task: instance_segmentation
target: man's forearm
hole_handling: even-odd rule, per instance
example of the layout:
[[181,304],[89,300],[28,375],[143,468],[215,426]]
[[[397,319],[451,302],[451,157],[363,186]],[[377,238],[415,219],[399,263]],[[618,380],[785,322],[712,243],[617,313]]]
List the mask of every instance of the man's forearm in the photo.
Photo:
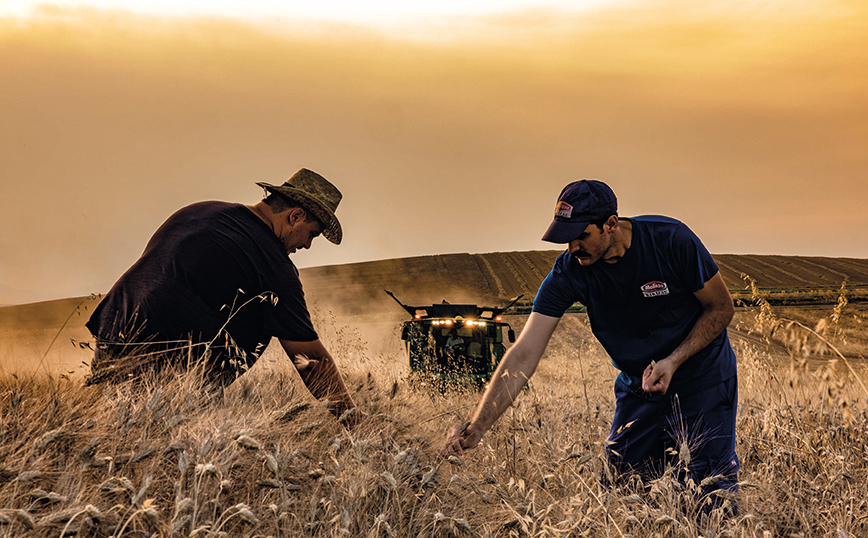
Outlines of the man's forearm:
[[676,368],[689,358],[707,346],[720,334],[726,329],[734,314],[734,305],[728,290],[719,272],[706,282],[703,288],[693,293],[702,307],[702,312],[691,330],[683,342],[666,359]]
[[720,334],[725,330],[732,318],[732,311],[725,309],[704,310],[685,339],[667,358],[677,368],[692,356],[706,347]]
[[650,363],[643,372],[642,387],[644,391],[666,393],[672,378],[679,367],[691,357],[711,343],[727,326],[732,316],[732,309],[724,305],[720,308],[714,307],[704,309],[686,338],[671,354],[657,363]]
[[477,407],[469,424],[463,428],[457,423],[448,429],[443,454],[459,456],[467,449],[477,446],[483,435],[514,401],[535,370],[541,358],[549,339],[557,326],[559,318],[532,313],[529,317],[517,342],[506,353],[496,370],[486,391]]
[[311,368],[299,372],[303,382],[314,397],[318,399],[327,398],[336,405],[335,412],[338,416],[347,409],[355,407],[355,404],[337,366],[332,357],[326,356],[316,358],[318,362]]
[[505,356],[494,373],[491,381],[476,409],[469,425],[467,433],[474,433],[482,436],[514,401],[536,369],[539,360],[530,360],[524,357],[519,353],[512,353],[511,349]]

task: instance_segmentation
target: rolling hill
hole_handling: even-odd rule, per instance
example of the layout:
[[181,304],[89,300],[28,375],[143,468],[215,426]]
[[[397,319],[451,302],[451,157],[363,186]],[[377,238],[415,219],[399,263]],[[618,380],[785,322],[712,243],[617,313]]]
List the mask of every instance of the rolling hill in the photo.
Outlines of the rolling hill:
[[[313,310],[328,310],[341,317],[341,323],[355,321],[370,323],[373,317],[381,323],[399,322],[407,314],[382,291],[388,289],[407,305],[426,305],[445,300],[454,303],[472,303],[498,306],[523,293],[525,310],[560,251],[526,251],[477,254],[446,254],[307,268],[300,270],[308,301]],[[39,365],[50,371],[68,370],[88,360],[93,353],[76,345],[91,340],[84,324],[99,299],[95,296],[62,299],[37,303],[0,307],[0,372],[14,371],[22,365]],[[841,284],[846,280],[852,301],[868,296],[868,259],[858,259],[761,255],[715,255],[721,272],[736,299],[749,297],[742,274],[750,276],[760,288],[778,293],[786,292],[788,298],[804,297],[796,303],[835,303]],[[387,339],[394,340],[391,330]]]
[[[381,290],[390,289],[406,304],[428,304],[445,299],[452,302],[501,303],[522,293],[531,299],[561,251],[525,251],[478,254],[451,254],[395,259],[302,269],[301,275],[307,294],[340,310],[361,312],[375,305],[392,303]],[[759,255],[715,255],[722,276],[736,297],[746,296],[744,274],[754,280],[760,289],[812,292],[814,296],[825,290],[832,299],[844,281],[852,288],[868,287],[868,259]]]

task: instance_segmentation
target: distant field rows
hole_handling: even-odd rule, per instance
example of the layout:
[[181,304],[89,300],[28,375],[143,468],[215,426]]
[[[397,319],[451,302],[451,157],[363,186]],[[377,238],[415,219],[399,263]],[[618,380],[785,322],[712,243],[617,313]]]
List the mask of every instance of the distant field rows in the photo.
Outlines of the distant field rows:
[[[500,306],[513,297],[524,293],[523,308],[514,312],[525,312],[560,250],[520,252],[495,252],[484,254],[444,254],[301,269],[301,276],[308,302],[315,316],[333,313],[341,323],[363,323],[369,333],[372,323],[378,323],[376,334],[366,334],[370,344],[377,349],[395,341],[394,330],[383,329],[380,325],[399,324],[407,314],[382,291],[389,289],[406,304],[415,306],[428,305],[444,300],[454,303],[474,303],[489,306]],[[0,373],[41,366],[55,373],[80,368],[91,359],[92,351],[78,347],[77,342],[90,342],[90,335],[84,325],[100,297],[69,298],[0,308]],[[762,288],[769,290],[769,300],[776,304],[805,305],[834,302],[842,282],[847,279],[851,302],[868,295],[868,259],[816,258],[781,256],[750,256],[725,254],[715,256],[723,276],[738,301],[748,297],[741,274],[747,274]]]
[[[442,301],[499,306],[517,295],[524,294],[523,304],[528,305],[560,251],[529,251],[477,254],[447,254],[301,269],[301,275],[309,305],[314,313],[332,312],[344,323],[399,323],[407,314],[382,291],[389,289],[407,305],[420,306]],[[23,305],[0,307],[0,372],[13,371],[21,365],[44,365],[52,371],[64,371],[89,361],[92,352],[77,346],[75,342],[90,342],[90,336],[84,325],[99,297],[85,298],[78,297]],[[716,255],[716,259],[726,282],[737,299],[746,299],[742,272],[754,279],[759,287],[770,290],[788,295],[787,304],[817,304],[817,296],[824,302],[834,302],[837,290],[845,279],[850,287],[857,287],[860,294],[850,293],[851,301],[868,293],[868,259],[736,255]],[[391,330],[385,336],[378,333],[377,338],[390,342],[394,340]]]
[[[521,294],[531,300],[560,251],[525,251],[476,254],[445,254],[306,268],[300,271],[308,300],[337,312],[350,313],[389,312],[398,307],[382,290],[388,289],[406,304],[429,304],[443,300],[454,302],[500,303]],[[724,255],[714,255],[726,283],[733,292],[746,289],[742,273],[754,280],[759,288],[774,290],[836,290],[846,279],[848,287],[868,287],[868,259],[757,255]],[[67,298],[35,304],[0,307],[0,329],[31,330],[36,327],[55,327],[74,312],[76,304],[82,303],[81,313],[76,311],[69,324],[82,325],[95,301],[79,298]]]
[[[307,293],[328,304],[356,304],[359,310],[370,308],[372,303],[390,302],[381,289],[389,289],[407,304],[424,304],[445,299],[451,302],[501,302],[521,294],[532,298],[560,251],[527,251],[478,254],[453,254],[407,258],[303,269],[301,273]],[[868,259],[856,259],[763,255],[726,255],[714,255],[724,279],[733,292],[745,288],[744,274],[754,280],[760,289],[836,289],[846,280],[849,286],[868,286]]]

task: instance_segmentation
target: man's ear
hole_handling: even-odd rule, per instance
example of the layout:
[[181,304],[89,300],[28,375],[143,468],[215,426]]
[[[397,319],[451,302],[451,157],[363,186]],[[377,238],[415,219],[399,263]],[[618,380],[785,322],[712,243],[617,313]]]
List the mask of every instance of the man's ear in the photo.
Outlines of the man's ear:
[[613,230],[617,227],[618,223],[618,219],[619,220],[617,215],[611,215],[607,220],[605,224],[605,227],[607,227],[609,231]]
[[303,208],[298,207],[290,209],[287,219],[290,225],[294,226],[299,223],[305,220],[306,216],[306,212]]

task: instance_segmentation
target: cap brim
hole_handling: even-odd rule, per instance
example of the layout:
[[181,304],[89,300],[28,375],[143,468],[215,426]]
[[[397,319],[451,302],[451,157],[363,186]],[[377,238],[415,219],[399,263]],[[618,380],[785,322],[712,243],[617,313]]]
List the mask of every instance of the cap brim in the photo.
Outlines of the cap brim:
[[579,237],[585,230],[591,221],[575,222],[566,222],[554,220],[549,227],[543,236],[541,240],[553,243],[562,244],[569,243]]

